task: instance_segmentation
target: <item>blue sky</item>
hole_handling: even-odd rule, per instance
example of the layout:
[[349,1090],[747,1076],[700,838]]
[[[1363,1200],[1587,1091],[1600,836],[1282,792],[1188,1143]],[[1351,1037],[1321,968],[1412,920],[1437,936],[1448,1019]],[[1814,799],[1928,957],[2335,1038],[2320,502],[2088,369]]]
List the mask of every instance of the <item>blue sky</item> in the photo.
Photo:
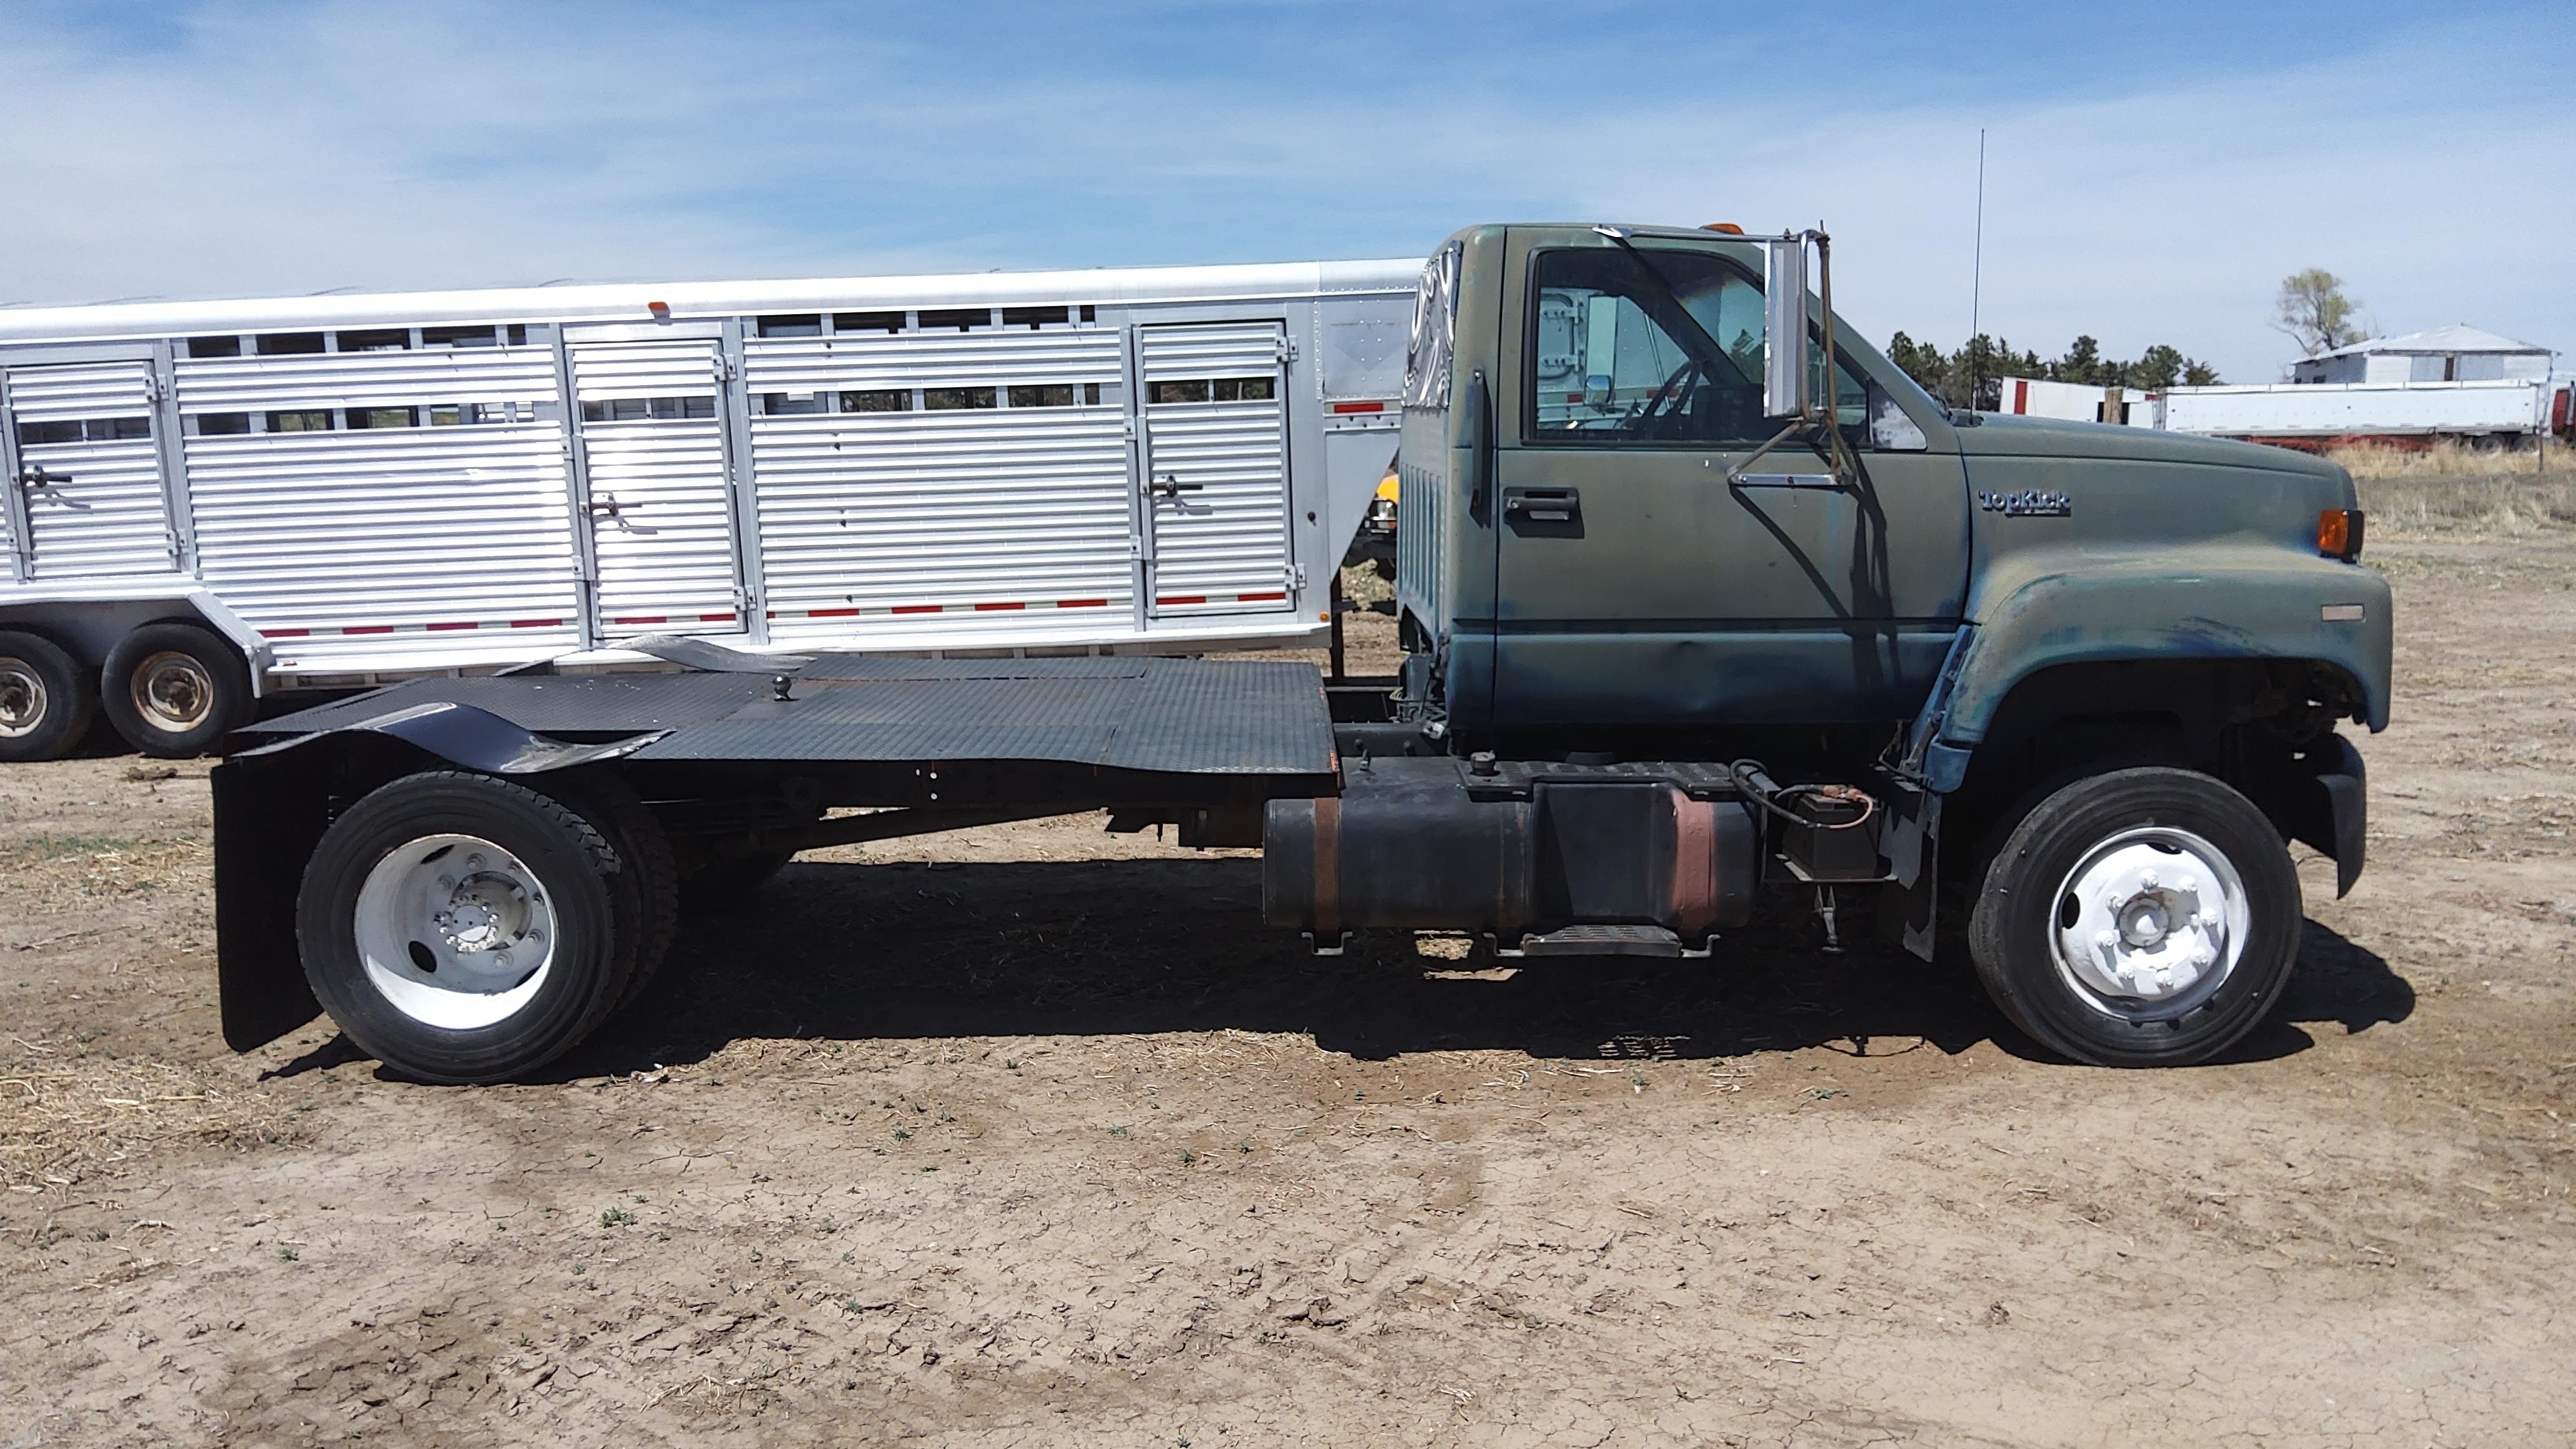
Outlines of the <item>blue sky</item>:
[[2277,280],[2311,264],[2335,269],[2383,331],[2462,321],[2576,351],[2575,7],[2502,5],[1762,6],[1597,3],[988,5],[158,3],[0,8],[1,303],[488,284],[1418,255],[1459,224],[1522,217],[1829,225],[1836,237],[1838,302],[1861,329],[1955,342],[1967,331],[1977,128],[1989,129],[1983,323],[2046,354],[2088,330],[2119,356],[2165,340],[2245,381],[2271,380],[2296,349],[2266,325]]

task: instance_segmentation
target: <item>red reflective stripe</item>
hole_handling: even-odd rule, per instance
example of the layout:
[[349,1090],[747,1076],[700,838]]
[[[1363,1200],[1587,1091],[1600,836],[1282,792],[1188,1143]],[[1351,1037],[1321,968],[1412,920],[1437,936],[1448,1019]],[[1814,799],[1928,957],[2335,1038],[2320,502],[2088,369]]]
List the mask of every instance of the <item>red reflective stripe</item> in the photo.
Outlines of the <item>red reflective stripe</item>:
[[668,619],[663,616],[628,616],[612,618],[611,622],[619,625],[642,624],[660,624],[667,623]]
[[1385,405],[1381,402],[1369,401],[1367,402],[1340,402],[1332,405],[1332,411],[1337,414],[1378,413],[1383,411]]
[[509,627],[514,629],[527,628],[549,628],[560,627],[563,622],[559,619],[523,619],[510,621]]
[[1060,609],[1075,608],[1106,607],[1108,602],[1106,599],[1075,599],[1056,601],[1056,607]]
[[1248,593],[1237,596],[1239,602],[1274,601],[1284,600],[1288,597],[1285,592],[1269,592],[1265,593]]
[[890,612],[899,615],[933,613],[941,612],[941,606],[936,604],[921,605],[895,606]]
[[699,617],[701,622],[732,622],[736,617],[734,613],[728,612],[727,613],[703,614]]
[[973,606],[976,612],[1021,610],[1027,607],[1024,602],[994,602],[992,603],[978,603]]
[[1208,601],[1206,596],[1169,596],[1167,597],[1158,597],[1156,601],[1158,605],[1204,604]]
[[808,617],[818,618],[855,616],[863,612],[857,608],[837,608],[833,609],[816,609],[808,612]]
[[427,625],[427,631],[440,632],[478,629],[479,625],[476,621],[463,621],[461,622],[434,622]]
[[263,636],[269,638],[298,638],[309,637],[311,630],[304,628],[281,628],[261,631]]
[[367,626],[346,626],[340,632],[346,635],[362,635],[389,634],[395,631],[392,625],[369,625]]

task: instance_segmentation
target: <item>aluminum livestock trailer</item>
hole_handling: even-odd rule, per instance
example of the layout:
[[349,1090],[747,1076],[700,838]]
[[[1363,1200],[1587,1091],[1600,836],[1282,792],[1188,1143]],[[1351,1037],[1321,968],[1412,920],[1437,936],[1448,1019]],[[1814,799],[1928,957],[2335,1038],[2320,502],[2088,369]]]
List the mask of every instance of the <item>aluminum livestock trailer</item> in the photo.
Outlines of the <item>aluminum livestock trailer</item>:
[[542,661],[573,670],[645,663],[667,635],[701,635],[748,654],[825,650],[928,655],[1161,654],[1314,642],[1329,628],[1331,581],[1393,451],[1417,260],[736,283],[619,285],[0,310],[0,734],[0,761],[67,752],[99,707],[137,748],[174,756],[208,748],[271,691],[360,687],[407,677],[489,674]]

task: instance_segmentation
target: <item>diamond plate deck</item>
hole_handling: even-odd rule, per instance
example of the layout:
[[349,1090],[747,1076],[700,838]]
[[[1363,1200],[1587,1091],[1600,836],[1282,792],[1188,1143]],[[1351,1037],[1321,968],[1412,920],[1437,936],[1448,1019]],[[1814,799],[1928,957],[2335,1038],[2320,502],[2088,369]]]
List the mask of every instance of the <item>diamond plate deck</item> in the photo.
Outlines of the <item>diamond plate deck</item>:
[[703,673],[422,680],[266,721],[241,733],[252,744],[344,728],[422,704],[449,702],[479,708],[537,734],[596,738],[670,731],[629,757],[640,762],[831,762],[1048,761],[1126,771],[1205,775],[1330,776],[1336,767],[1332,729],[1319,671],[1304,663],[1143,658],[917,660],[825,655],[792,674],[792,699],[776,701],[768,674]]

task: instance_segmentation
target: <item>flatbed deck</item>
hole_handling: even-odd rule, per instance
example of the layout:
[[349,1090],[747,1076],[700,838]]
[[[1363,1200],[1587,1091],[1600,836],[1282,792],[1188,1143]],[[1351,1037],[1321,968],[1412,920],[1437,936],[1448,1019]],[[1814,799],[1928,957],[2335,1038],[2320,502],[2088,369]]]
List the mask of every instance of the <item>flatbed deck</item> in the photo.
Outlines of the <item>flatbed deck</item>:
[[1329,786],[1337,768],[1332,723],[1319,671],[1307,663],[1138,657],[974,660],[825,655],[782,668],[588,676],[486,677],[414,681],[264,721],[239,732],[247,754],[292,748],[318,736],[357,730],[411,736],[418,722],[466,709],[546,740],[572,745],[624,745],[616,754],[638,765],[738,762],[819,766],[981,762],[1060,765],[1113,774],[1264,777],[1290,791]]

